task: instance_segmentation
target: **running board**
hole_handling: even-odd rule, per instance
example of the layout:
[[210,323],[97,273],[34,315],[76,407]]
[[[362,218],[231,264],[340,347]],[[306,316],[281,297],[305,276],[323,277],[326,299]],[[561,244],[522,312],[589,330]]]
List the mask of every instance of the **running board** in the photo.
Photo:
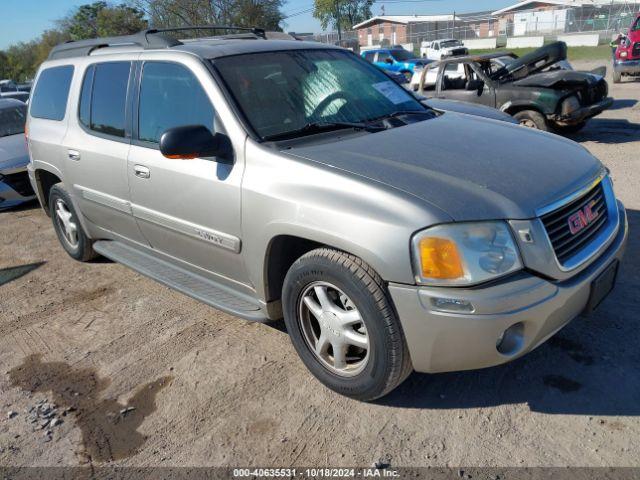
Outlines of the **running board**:
[[257,300],[245,295],[235,292],[228,287],[219,284],[215,282],[117,241],[98,241],[93,244],[93,249],[101,255],[130,268],[169,287],[222,311],[251,321],[262,322],[268,321]]

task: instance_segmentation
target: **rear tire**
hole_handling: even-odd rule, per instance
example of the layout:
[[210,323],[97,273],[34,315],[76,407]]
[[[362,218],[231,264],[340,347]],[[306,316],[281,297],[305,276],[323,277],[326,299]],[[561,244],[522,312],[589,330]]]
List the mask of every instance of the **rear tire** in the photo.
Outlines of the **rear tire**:
[[523,110],[513,115],[516,120],[523,126],[530,128],[537,129],[543,131],[549,131],[549,127],[547,122],[544,116],[540,113],[534,110]]
[[49,204],[50,214],[55,231],[62,246],[69,255],[76,260],[84,262],[91,260],[99,256],[92,248],[93,241],[87,236],[83,230],[70,197],[63,187],[63,183],[59,183],[51,187],[49,195]]
[[292,342],[302,361],[315,377],[335,392],[358,400],[369,401],[384,396],[403,382],[412,371],[412,365],[402,329],[383,281],[375,271],[358,257],[328,248],[320,248],[307,253],[295,262],[286,275],[283,291],[283,305],[285,322]]
[[613,74],[613,82],[616,84],[618,84],[622,82],[622,75],[620,72],[616,72],[614,69]]

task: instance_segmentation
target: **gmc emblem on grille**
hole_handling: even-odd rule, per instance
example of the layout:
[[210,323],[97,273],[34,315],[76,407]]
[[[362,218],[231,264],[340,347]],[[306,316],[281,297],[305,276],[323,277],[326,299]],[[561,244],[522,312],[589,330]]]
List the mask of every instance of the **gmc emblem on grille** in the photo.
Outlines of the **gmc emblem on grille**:
[[599,212],[594,212],[593,209],[596,203],[595,199],[593,200],[579,210],[568,217],[568,223],[571,234],[575,235],[581,231],[599,217]]

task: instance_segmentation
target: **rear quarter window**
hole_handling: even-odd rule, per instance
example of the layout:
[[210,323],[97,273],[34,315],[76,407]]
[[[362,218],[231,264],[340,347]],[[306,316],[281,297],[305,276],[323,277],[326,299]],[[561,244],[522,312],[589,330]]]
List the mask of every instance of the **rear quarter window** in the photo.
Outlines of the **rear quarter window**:
[[66,109],[70,86],[74,70],[72,65],[48,68],[42,71],[40,75],[31,100],[30,113],[32,117],[58,121],[64,120]]

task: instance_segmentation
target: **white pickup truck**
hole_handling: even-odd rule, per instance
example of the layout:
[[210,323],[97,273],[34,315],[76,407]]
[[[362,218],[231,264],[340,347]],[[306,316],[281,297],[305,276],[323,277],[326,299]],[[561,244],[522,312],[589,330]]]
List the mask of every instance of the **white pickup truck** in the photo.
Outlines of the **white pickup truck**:
[[422,56],[432,60],[440,60],[446,57],[458,55],[464,55],[468,54],[468,50],[459,40],[453,39],[443,39],[430,42],[422,42],[421,49],[421,54]]

